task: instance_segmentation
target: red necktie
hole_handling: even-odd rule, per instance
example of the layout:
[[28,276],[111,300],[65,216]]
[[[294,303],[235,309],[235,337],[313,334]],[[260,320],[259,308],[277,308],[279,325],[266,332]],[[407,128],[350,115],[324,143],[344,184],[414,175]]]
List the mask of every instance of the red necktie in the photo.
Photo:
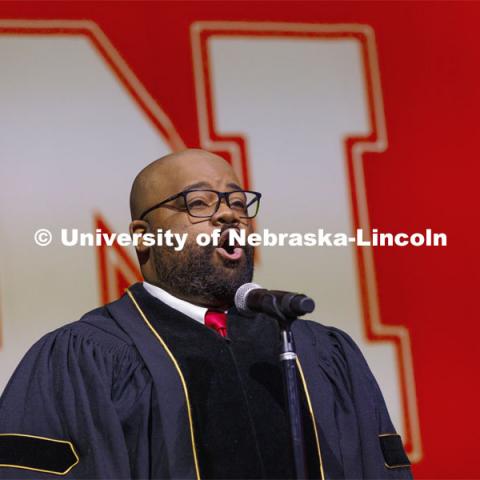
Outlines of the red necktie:
[[208,327],[213,329],[219,333],[222,337],[226,337],[227,333],[226,325],[227,317],[226,313],[210,310],[208,310],[205,315],[205,325]]

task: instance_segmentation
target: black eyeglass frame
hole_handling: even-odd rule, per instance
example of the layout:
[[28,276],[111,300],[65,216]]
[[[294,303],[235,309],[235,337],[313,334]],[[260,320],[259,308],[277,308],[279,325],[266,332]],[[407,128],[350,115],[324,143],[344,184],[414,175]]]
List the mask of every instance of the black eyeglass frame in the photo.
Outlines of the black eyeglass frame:
[[[246,218],[250,219],[255,217],[258,213],[260,205],[260,200],[262,196],[260,192],[245,190],[236,190],[224,192],[220,192],[215,190],[205,189],[192,189],[190,190],[185,190],[173,195],[144,211],[138,219],[143,220],[146,215],[152,211],[171,201],[175,200],[180,197],[183,197],[186,210],[189,215],[195,218],[211,218],[219,209],[222,200],[224,197],[228,207],[231,208],[230,203],[230,195],[234,193],[250,193],[255,195],[255,198],[246,208],[254,201],[257,201],[257,207],[254,216],[240,216],[240,218]],[[213,213],[209,215],[196,215],[191,213],[186,201],[187,194],[195,191],[210,192],[217,193],[217,204]]]

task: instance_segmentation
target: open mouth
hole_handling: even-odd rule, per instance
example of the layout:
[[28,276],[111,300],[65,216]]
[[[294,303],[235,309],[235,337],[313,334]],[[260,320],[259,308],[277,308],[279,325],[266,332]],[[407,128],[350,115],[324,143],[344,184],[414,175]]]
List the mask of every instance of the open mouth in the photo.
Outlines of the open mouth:
[[215,249],[221,257],[233,261],[240,260],[243,255],[243,249],[237,242],[233,241],[233,243],[229,243],[229,231],[232,229],[226,229],[221,235],[219,241],[219,246]]

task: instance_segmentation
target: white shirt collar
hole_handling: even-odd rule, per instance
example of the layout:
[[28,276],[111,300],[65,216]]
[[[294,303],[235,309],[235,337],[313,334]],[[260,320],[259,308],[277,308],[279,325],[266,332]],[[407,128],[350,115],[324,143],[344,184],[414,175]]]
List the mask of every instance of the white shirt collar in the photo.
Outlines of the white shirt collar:
[[184,300],[177,298],[164,290],[156,286],[144,281],[143,285],[147,292],[172,308],[203,324],[204,324],[205,313],[209,309],[192,304]]

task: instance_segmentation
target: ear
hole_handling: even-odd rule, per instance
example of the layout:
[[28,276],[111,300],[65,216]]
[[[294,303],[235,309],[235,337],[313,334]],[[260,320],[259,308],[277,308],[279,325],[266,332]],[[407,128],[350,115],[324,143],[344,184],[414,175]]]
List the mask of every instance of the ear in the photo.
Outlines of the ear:
[[133,220],[129,226],[129,231],[131,236],[137,244],[135,248],[139,256],[145,255],[150,249],[150,245],[145,245],[143,239],[143,235],[150,232],[150,228],[149,224],[145,221],[141,220]]

